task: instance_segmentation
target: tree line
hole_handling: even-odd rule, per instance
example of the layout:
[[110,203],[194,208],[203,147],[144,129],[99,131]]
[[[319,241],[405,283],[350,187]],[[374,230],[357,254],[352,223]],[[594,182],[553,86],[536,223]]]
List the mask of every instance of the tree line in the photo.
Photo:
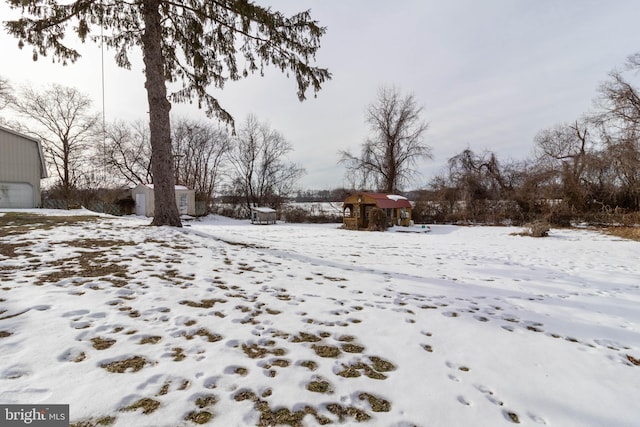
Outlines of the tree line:
[[[640,69],[640,54],[630,57],[622,71],[613,71],[598,89],[594,110],[571,122],[555,124],[538,132],[533,141],[534,155],[527,159],[502,159],[491,150],[477,151],[467,148],[450,158],[445,166],[422,190],[406,191],[420,173],[416,166],[419,159],[430,158],[431,148],[423,142],[428,125],[422,119],[423,111],[412,94],[404,95],[396,87],[382,87],[366,111],[366,121],[370,126],[370,135],[361,146],[359,156],[345,150],[338,153],[339,161],[346,165],[347,188],[320,191],[302,190],[296,184],[306,171],[286,158],[293,148],[281,133],[251,114],[240,124],[234,133],[218,121],[175,118],[171,125],[172,163],[175,182],[195,189],[197,199],[212,207],[214,195],[226,195],[225,200],[247,209],[257,205],[278,208],[286,201],[337,201],[356,189],[409,195],[415,202],[414,216],[421,221],[452,222],[526,222],[542,218],[556,224],[567,225],[575,219],[603,222],[626,220],[636,221],[640,206],[640,93],[625,75]],[[57,179],[56,188],[63,197],[72,198],[76,189],[126,186],[154,182],[149,126],[145,123],[117,121],[102,128],[98,114],[91,111],[91,101],[75,89],[53,85],[41,92],[27,86],[15,91],[6,79],[0,78],[0,108],[11,109],[28,122],[28,126],[16,121],[8,125],[37,137],[44,142],[47,157]]]
[[[91,100],[76,89],[54,84],[40,91],[27,86],[14,90],[6,79],[0,79],[3,106],[17,115],[21,120],[7,121],[6,125],[16,130],[36,137],[42,141],[46,158],[55,178],[52,192],[69,203],[77,198],[80,190],[104,188],[123,188],[155,182],[152,166],[153,153],[148,123],[140,121],[128,122],[120,120],[103,126],[99,114],[91,109]],[[221,193],[234,194],[247,209],[253,206],[278,206],[292,194],[299,178],[305,173],[303,168],[287,159],[293,148],[284,135],[252,114],[237,126],[235,134],[217,121],[176,118],[171,123],[172,162],[175,182],[195,190],[196,199],[211,206],[215,195]]]
[[593,110],[570,122],[555,124],[539,131],[533,139],[533,158],[517,160],[499,159],[497,154],[489,150],[478,152],[468,148],[450,158],[445,169],[430,181],[429,188],[417,195],[417,213],[433,220],[444,221],[464,221],[498,222],[506,220],[525,222],[537,219],[545,219],[553,224],[566,225],[575,220],[605,223],[625,222],[638,224],[640,208],[640,93],[627,77],[640,70],[640,53],[629,57],[622,70],[614,70],[598,88]]

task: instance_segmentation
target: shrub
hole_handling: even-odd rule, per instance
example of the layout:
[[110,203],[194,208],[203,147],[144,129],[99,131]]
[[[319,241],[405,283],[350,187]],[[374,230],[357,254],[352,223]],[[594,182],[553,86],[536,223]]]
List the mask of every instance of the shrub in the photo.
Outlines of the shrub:
[[387,218],[386,214],[382,209],[376,208],[372,208],[369,213],[369,221],[368,230],[373,231],[385,231],[387,228]]
[[550,227],[549,223],[545,221],[535,221],[523,226],[527,229],[520,233],[513,233],[521,236],[540,237],[546,237],[549,235]]

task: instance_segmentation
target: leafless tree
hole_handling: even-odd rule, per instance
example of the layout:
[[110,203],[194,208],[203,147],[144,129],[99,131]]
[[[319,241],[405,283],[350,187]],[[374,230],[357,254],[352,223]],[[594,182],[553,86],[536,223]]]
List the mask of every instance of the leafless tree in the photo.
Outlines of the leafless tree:
[[12,88],[9,81],[6,78],[0,77],[0,110],[4,109],[11,100],[12,92]]
[[224,160],[231,146],[230,138],[228,132],[224,129],[217,128],[209,124],[186,119],[179,119],[172,124],[173,134],[172,140],[175,164],[176,182],[194,189],[198,198],[207,201],[211,201],[221,177]]
[[294,191],[298,180],[304,173],[304,169],[286,160],[287,154],[292,151],[292,147],[278,131],[271,129],[266,123],[260,123],[255,116],[250,115],[239,130],[237,136],[233,140],[233,146],[229,154],[230,162],[233,166],[232,181],[236,192],[242,194],[245,200],[247,208],[254,206],[269,206],[277,208],[282,199]]
[[353,155],[350,151],[340,151],[340,161],[346,165],[347,173],[362,179],[360,183],[361,187],[374,187],[378,190],[390,193],[398,192],[417,175],[416,165],[419,160],[431,158],[431,148],[424,144],[423,140],[428,124],[422,120],[423,108],[418,105],[413,95],[402,95],[396,87],[381,87],[378,92],[377,99],[367,107],[366,120],[370,128],[371,135],[362,146],[360,156]]
[[594,143],[590,135],[587,122],[577,120],[573,123],[559,124],[541,131],[535,136],[534,141],[538,160],[556,173],[563,189],[563,198],[570,208],[584,211],[587,193],[584,184],[585,173]]
[[122,121],[118,121],[107,126],[104,148],[101,158],[102,163],[106,166],[109,173],[118,182],[135,185],[153,183],[153,176],[151,172],[151,148],[148,124],[141,121],[137,121],[131,124]]
[[[605,147],[602,162],[608,164],[611,182],[608,187],[615,185],[619,186],[619,195],[613,203],[634,210],[640,210],[640,94],[637,88],[627,81],[622,72],[614,71],[609,74],[609,79],[599,87],[599,95],[596,101],[598,109],[591,117],[592,121],[598,126]],[[627,70],[640,71],[640,54],[635,54],[630,57],[627,63]]]
[[89,97],[76,89],[54,84],[46,89],[39,91],[27,86],[20,89],[18,95],[12,98],[11,106],[21,117],[28,120],[28,126],[20,125],[18,130],[35,137],[43,142],[43,148],[48,161],[53,168],[64,198],[68,201],[81,175],[87,171],[84,167],[86,156],[96,140],[97,133],[100,129],[99,122],[99,116],[91,110],[92,103]]

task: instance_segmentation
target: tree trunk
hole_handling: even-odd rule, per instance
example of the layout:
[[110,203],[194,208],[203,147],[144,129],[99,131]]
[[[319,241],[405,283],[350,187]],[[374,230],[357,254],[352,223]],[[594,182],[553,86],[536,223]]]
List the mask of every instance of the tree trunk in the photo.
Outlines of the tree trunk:
[[152,151],[152,162],[151,166],[154,184],[154,218],[151,225],[159,226],[164,225],[180,227],[182,226],[176,203],[174,169],[171,143],[170,114],[171,105],[167,98],[161,43],[161,26],[158,0],[144,0],[143,9],[145,28],[142,38],[142,46],[146,80],[145,84],[148,99],[150,119],[150,136]]

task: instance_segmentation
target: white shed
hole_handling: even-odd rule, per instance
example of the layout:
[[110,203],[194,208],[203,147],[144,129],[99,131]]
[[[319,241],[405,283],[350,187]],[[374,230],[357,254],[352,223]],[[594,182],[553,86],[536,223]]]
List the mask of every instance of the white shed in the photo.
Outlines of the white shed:
[[251,207],[251,224],[276,224],[277,211],[271,208],[265,207]]
[[47,177],[44,157],[40,141],[30,137],[0,126],[0,208],[32,208],[41,206],[40,180]]
[[[132,190],[132,197],[135,202],[135,209],[136,215],[151,217],[154,216],[154,184],[140,184]],[[195,216],[196,212],[195,195],[195,191],[184,186],[176,185],[175,190],[176,204],[181,215],[188,215]]]

